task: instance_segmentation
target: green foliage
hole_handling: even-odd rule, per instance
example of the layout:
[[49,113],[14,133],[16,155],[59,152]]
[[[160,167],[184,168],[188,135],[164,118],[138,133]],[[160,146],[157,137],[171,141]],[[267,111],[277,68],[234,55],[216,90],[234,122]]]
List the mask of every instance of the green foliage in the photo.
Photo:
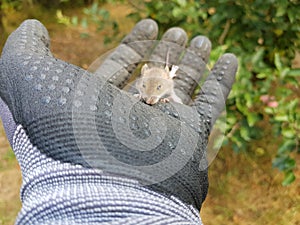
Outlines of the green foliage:
[[46,8],[51,8],[55,9],[59,7],[63,8],[74,7],[83,6],[91,3],[94,0],[50,0],[52,1],[46,0],[28,0],[26,1],[30,1],[40,5]]
[[1,0],[1,5],[2,9],[8,6],[14,7],[17,8],[21,5],[22,5],[22,1],[20,0],[3,0],[2,2]]
[[178,0],[168,1],[146,1],[142,2],[138,5],[134,5],[136,10],[129,15],[129,16],[137,21],[143,18],[151,18],[159,23],[161,33],[167,29],[173,26],[179,26],[186,30],[189,34],[194,35],[201,30],[201,26],[200,25],[204,23],[207,18],[207,10],[202,7],[202,3],[199,1],[194,1]]
[[8,169],[6,168],[15,166],[16,158],[14,153],[10,147],[6,152],[3,152],[5,153],[1,155],[0,160],[0,171],[4,169]]
[[56,14],[58,22],[64,24],[68,26],[80,26],[83,31],[81,34],[82,37],[86,37],[89,36],[88,30],[87,28],[92,25],[96,25],[96,30],[99,31],[103,30],[106,27],[111,27],[113,32],[111,34],[104,37],[104,42],[105,44],[110,42],[114,39],[117,39],[119,36],[119,26],[117,22],[112,19],[111,20],[110,12],[102,7],[101,6],[96,0],[93,4],[83,10],[84,16],[83,18],[79,18],[76,16],[70,17],[63,15],[62,11],[58,9]]

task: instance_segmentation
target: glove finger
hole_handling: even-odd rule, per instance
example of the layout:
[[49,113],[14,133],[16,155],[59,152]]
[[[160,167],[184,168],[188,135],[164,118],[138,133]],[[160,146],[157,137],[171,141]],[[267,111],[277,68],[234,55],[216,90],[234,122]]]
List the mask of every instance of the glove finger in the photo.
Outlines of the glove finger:
[[214,66],[210,74],[202,86],[200,91],[196,98],[195,102],[193,104],[200,116],[204,121],[208,129],[210,130],[218,117],[225,107],[225,103],[233,84],[235,80],[235,75],[237,70],[238,64],[236,56],[228,53],[219,58],[217,62]]
[[[3,49],[2,55],[15,53],[16,55],[21,56],[25,51],[28,58],[30,54],[35,53],[42,55],[52,56],[49,48],[50,46],[50,41],[48,33],[46,28],[37,20],[32,19],[30,20],[26,20],[9,36]],[[30,53],[28,57],[28,52]]]
[[158,27],[155,21],[149,19],[145,19],[138,22],[131,32],[123,39],[121,43],[105,60],[101,65],[94,73],[102,77],[110,83],[120,88],[123,88],[136,68],[139,63],[155,42],[158,32]]
[[180,57],[185,49],[185,46],[187,42],[188,38],[186,33],[183,29],[176,27],[167,30],[162,37],[162,39],[158,42],[154,49],[149,58],[149,64],[153,66],[159,66],[163,68],[166,64],[167,62],[169,66],[176,64],[179,60]]
[[209,58],[210,53],[211,49],[211,42],[207,37],[203,36],[196,36],[191,42],[178,66],[180,67],[175,78],[175,89],[176,93],[182,100],[186,104],[190,103],[193,94],[201,79],[205,73],[207,67],[206,65]]
[[126,45],[130,47],[137,53],[143,56],[149,51],[149,47],[152,47],[153,42],[150,40],[156,40],[158,33],[158,28],[157,24],[154,20],[150,19],[144,19],[139,22],[136,25],[130,33],[123,39],[121,43]]

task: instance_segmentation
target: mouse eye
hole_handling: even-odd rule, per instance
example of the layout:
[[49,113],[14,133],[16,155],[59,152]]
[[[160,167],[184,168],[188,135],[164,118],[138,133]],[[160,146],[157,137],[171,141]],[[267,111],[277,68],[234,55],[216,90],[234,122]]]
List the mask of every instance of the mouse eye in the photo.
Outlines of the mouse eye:
[[158,85],[157,88],[157,90],[160,90],[161,89],[161,85]]
[[144,84],[141,86],[144,88],[147,86]]

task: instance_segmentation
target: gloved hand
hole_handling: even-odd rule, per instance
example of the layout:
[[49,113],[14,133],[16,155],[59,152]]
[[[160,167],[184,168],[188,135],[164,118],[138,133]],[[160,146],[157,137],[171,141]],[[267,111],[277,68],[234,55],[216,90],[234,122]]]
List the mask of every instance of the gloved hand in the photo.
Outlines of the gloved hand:
[[[156,41],[158,30],[156,23],[151,20],[142,20],[114,51],[105,60],[95,73],[90,73],[82,69],[53,57],[49,49],[49,38],[46,29],[37,20],[27,20],[8,38],[2,53],[0,64],[0,89],[2,118],[7,134],[21,167],[23,179],[21,195],[24,209],[19,217],[19,221],[23,220],[31,209],[33,198],[42,194],[44,190],[38,189],[39,185],[45,190],[47,180],[51,180],[51,188],[60,188],[70,181],[87,184],[98,182],[103,179],[118,183],[121,189],[118,193],[132,185],[142,187],[143,192],[156,193],[168,199],[178,199],[187,205],[192,205],[199,210],[206,196],[208,186],[206,148],[209,134],[215,121],[225,106],[225,102],[234,81],[237,65],[236,56],[227,53],[221,57],[212,69],[195,100],[190,99],[203,76],[209,56],[211,45],[208,39],[202,36],[195,37],[187,48],[187,35],[181,28],[171,28],[165,33],[160,42]],[[121,90],[128,83],[142,61],[148,61],[153,64],[164,61],[168,50],[170,54],[170,64],[180,66],[175,81],[175,91],[185,104],[173,103],[160,103],[150,106],[134,97],[132,93]],[[65,193],[73,192],[71,197],[76,203],[76,198],[85,198],[81,193],[78,197],[73,189],[66,189]],[[89,176],[84,177],[84,171],[89,171]]]

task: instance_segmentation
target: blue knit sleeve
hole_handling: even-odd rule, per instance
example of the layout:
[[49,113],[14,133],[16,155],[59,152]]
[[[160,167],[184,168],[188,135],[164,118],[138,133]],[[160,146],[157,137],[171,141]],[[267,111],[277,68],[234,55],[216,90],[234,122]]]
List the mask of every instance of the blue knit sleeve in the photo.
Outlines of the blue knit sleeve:
[[154,225],[171,224],[202,224],[199,214],[193,207],[185,204],[175,197],[169,198],[140,186],[139,183],[131,179],[111,176],[100,170],[86,168],[56,161],[44,155],[31,144],[22,126],[18,126],[14,135],[13,142],[13,147],[21,168],[23,181],[21,191],[22,208],[16,220],[16,225],[67,224],[76,224],[87,225],[102,224],[117,225],[137,224],[142,225],[150,224]]

